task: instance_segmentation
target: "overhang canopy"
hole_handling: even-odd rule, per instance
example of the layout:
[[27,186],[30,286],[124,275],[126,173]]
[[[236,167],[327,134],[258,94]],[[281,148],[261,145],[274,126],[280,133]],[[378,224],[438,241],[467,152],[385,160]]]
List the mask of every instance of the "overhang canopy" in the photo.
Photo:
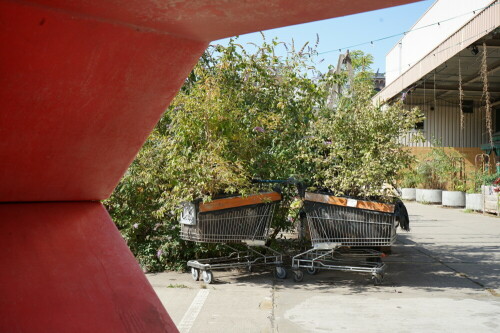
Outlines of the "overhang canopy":
[[500,99],[500,28],[500,5],[495,4],[484,9],[468,22],[409,69],[388,85],[373,98],[377,102],[389,101],[403,94],[421,97],[426,101],[433,99],[452,99],[457,100],[459,88],[459,70],[461,73],[464,99],[477,100],[481,99],[483,89],[479,71],[481,63],[481,57],[484,43],[486,47],[488,75],[490,86],[489,92],[494,102]]

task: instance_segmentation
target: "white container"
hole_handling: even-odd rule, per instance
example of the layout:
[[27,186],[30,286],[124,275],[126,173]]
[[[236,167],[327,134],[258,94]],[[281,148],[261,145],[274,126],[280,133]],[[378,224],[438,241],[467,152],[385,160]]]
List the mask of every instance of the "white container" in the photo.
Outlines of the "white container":
[[454,207],[465,207],[465,192],[457,191],[443,191],[442,194],[442,204],[443,206]]
[[442,200],[442,190],[430,189],[416,189],[416,200],[417,202],[426,203],[437,204],[441,204]]
[[499,209],[498,208],[498,192],[494,191],[495,187],[491,186],[482,186],[483,202],[484,202],[483,207],[483,211],[486,212],[491,213],[498,214]]
[[416,200],[416,189],[414,188],[402,188],[401,191],[401,198],[404,200]]
[[471,210],[479,211],[483,211],[483,207],[484,199],[483,194],[479,193],[473,193],[471,194],[467,193],[466,196],[466,204],[465,208]]

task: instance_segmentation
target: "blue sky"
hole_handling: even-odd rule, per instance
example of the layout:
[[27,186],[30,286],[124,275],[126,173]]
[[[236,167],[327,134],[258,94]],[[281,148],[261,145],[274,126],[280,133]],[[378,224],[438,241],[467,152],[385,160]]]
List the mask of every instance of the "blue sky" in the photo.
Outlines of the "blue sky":
[[[293,39],[296,45],[301,46],[308,41],[314,44],[318,33],[320,40],[318,50],[319,54],[326,51],[318,57],[325,60],[318,66],[321,71],[325,71],[329,64],[336,65],[339,54],[338,49],[401,33],[410,29],[417,20],[434,2],[434,0],[428,0],[415,3],[347,16],[276,29],[263,31],[268,41],[274,37],[278,37],[280,41],[289,42]],[[361,50],[374,56],[373,71],[380,69],[380,72],[385,72],[385,55],[399,40],[403,36],[398,36],[370,44],[351,48],[351,50]],[[244,44],[250,42],[260,44],[262,40],[260,33],[252,33],[240,36],[239,43]],[[221,39],[212,43],[227,44],[228,39]],[[334,52],[327,52],[334,49]]]

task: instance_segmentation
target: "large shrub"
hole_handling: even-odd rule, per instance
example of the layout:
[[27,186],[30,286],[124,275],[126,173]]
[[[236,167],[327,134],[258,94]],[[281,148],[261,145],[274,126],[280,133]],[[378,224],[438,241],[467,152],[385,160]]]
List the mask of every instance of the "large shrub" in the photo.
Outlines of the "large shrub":
[[[275,40],[269,42],[264,41],[252,54],[232,40],[227,47],[217,46],[210,47],[196,66],[183,87],[168,109],[112,196],[106,203],[111,214],[140,263],[148,270],[182,267],[187,259],[205,255],[218,254],[218,247],[198,245],[180,240],[178,219],[180,203],[198,198],[208,200],[220,194],[237,193],[249,193],[258,190],[251,182],[252,178],[271,179],[285,179],[297,173],[298,164],[296,159],[299,141],[314,115],[312,111],[324,101],[324,91],[310,76],[312,49],[295,50],[291,45],[285,57],[279,57],[274,50],[284,45]],[[288,208],[285,204],[277,215],[274,226],[278,228],[291,227],[286,218]],[[285,193],[286,202],[292,197]]]
[[[426,189],[437,189],[455,191],[466,191],[465,162],[465,156],[459,152],[451,150],[447,151],[441,147],[433,147],[430,151],[417,165],[417,171],[420,181],[419,187]],[[437,141],[435,144],[438,145]]]
[[334,83],[343,87],[345,92],[340,96],[333,108],[324,107],[318,111],[318,117],[309,128],[309,132],[302,143],[301,157],[306,167],[304,177],[309,178],[312,185],[320,190],[326,190],[335,194],[359,197],[384,197],[389,200],[392,192],[383,190],[385,184],[395,184],[400,170],[409,167],[415,158],[400,142],[400,137],[412,129],[422,116],[417,109],[408,110],[399,102],[392,104],[378,105],[373,103],[373,74],[368,70],[372,59],[360,52],[351,53],[354,73],[353,77],[329,73],[325,79],[325,84]]

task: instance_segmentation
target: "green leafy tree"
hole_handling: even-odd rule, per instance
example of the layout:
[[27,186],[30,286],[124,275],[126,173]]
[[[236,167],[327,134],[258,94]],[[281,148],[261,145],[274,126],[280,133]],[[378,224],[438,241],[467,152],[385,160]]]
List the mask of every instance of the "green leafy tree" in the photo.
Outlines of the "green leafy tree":
[[373,103],[373,73],[368,70],[372,59],[361,52],[352,52],[351,56],[354,73],[351,79],[346,73],[336,74],[329,73],[325,79],[325,84],[340,84],[345,92],[338,99],[335,107],[321,109],[316,120],[310,126],[309,133],[303,141],[301,156],[306,169],[304,177],[310,179],[311,185],[321,190],[326,190],[335,194],[359,197],[382,197],[386,200],[391,200],[392,192],[383,190],[385,184],[395,184],[400,170],[407,168],[414,160],[413,155],[400,144],[400,137],[413,128],[423,117],[417,109],[408,110],[399,102],[389,105],[377,105]]

